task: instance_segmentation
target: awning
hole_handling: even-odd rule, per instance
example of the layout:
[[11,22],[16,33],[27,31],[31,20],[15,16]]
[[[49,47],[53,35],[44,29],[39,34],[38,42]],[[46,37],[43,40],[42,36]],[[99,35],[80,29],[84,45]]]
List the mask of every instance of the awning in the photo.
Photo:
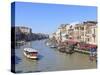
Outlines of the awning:
[[67,40],[66,43],[70,44],[74,44],[78,43],[78,41],[72,40]]
[[92,44],[88,44],[90,48],[97,48],[97,45]]
[[91,44],[80,44],[80,48],[85,49],[96,48],[97,48],[97,45]]

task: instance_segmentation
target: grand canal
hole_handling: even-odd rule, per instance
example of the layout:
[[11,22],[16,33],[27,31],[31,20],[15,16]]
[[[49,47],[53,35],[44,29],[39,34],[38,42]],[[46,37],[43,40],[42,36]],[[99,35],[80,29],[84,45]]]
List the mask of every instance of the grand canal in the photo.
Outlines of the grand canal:
[[[89,59],[89,55],[78,53],[77,52],[72,54],[72,55],[64,53],[59,52],[57,49],[48,47],[47,45],[46,47],[45,40],[39,40],[35,41],[27,42],[25,45],[17,47],[15,50],[16,62],[15,67],[16,65],[15,70],[17,72],[34,72],[53,71],[66,70],[70,70],[85,69],[96,68],[97,66],[96,67],[96,62],[94,61],[90,61]],[[37,49],[39,53],[39,60],[35,60],[27,59],[23,54],[23,49],[26,47],[31,47]]]

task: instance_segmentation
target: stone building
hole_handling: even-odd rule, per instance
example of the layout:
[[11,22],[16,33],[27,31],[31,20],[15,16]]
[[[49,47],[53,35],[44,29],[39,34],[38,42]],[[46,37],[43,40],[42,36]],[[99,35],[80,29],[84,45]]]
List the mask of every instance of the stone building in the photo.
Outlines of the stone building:
[[22,27],[16,26],[15,29],[15,36],[16,40],[30,40],[31,39],[32,29],[27,27]]
[[61,25],[57,30],[55,33],[55,37],[58,42],[61,41],[63,42],[67,40],[72,40],[78,42],[84,42],[90,44],[97,44],[97,22],[95,21],[87,21],[85,22],[73,25],[67,24],[61,24]]

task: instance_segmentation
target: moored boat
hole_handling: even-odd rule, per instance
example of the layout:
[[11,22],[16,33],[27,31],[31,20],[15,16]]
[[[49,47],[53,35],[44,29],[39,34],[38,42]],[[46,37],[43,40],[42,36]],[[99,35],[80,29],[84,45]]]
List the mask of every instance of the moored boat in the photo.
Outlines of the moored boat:
[[47,41],[46,45],[49,46],[52,44],[48,42]]
[[36,49],[28,48],[24,48],[24,54],[27,58],[32,59],[38,59],[38,51]]
[[57,49],[61,52],[65,52],[65,47],[63,46],[59,46]]
[[70,54],[74,53],[74,45],[71,45],[65,48],[67,49],[64,51],[68,54]]
[[57,45],[54,44],[53,46],[53,44],[49,46],[52,48],[57,48]]
[[53,43],[49,42],[48,42],[45,44],[51,48],[57,48],[57,45]]

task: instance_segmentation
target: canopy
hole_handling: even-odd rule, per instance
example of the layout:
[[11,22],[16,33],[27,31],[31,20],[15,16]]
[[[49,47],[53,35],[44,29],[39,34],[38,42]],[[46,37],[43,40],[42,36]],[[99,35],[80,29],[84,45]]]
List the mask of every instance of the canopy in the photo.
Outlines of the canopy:
[[33,52],[37,52],[37,50],[36,49],[28,48],[24,48],[24,51]]

